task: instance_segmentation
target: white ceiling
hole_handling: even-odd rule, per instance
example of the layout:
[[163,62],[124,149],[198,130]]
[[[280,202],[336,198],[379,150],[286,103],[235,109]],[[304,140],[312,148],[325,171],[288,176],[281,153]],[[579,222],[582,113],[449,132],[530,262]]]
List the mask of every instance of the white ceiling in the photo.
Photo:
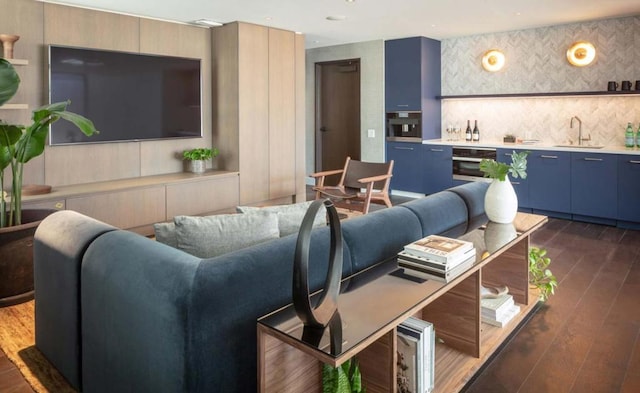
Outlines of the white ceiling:
[[[495,32],[506,31],[640,14],[640,0],[386,0],[357,0],[350,2],[343,0],[114,0],[39,0],[54,3],[73,5],[173,21],[188,22],[204,18],[224,23],[236,21],[241,21],[301,32],[306,35],[306,47],[310,48],[381,39],[421,36],[439,39]],[[326,20],[328,16],[345,17],[343,21]]]

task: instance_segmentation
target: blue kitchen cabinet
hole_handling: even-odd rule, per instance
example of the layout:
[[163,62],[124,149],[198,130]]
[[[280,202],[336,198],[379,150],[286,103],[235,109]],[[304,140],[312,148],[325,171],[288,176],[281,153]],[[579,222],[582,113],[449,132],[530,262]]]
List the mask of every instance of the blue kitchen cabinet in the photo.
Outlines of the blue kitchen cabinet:
[[386,112],[421,111],[422,140],[441,138],[441,103],[438,98],[441,94],[441,42],[425,37],[412,37],[385,41],[385,106]]
[[615,220],[617,215],[618,157],[614,154],[571,152],[571,211],[575,219],[604,223],[609,223],[601,219]]
[[[529,183],[527,179],[519,178],[515,179],[510,175],[510,180],[516,193],[518,200],[518,205],[519,209],[526,210],[530,209],[529,196]],[[497,157],[497,161],[509,164],[511,164],[511,156],[514,150],[519,153],[523,150],[515,149],[504,149],[500,148],[496,150]]]
[[423,169],[424,193],[429,194],[435,193],[449,188],[453,186],[452,171],[452,147],[445,145],[424,145],[424,167]]
[[561,218],[571,218],[571,157],[569,152],[537,150],[532,150],[528,157],[527,179],[529,190],[529,204],[533,211]]
[[[623,154],[618,155],[618,175],[617,198],[617,217],[619,226],[629,227],[628,222],[640,223],[640,156]],[[631,227],[638,229],[636,225]]]
[[421,143],[401,142],[391,142],[387,141],[387,160],[394,160],[393,175],[391,179],[390,186],[392,190],[424,193],[425,184],[424,183],[424,147]]

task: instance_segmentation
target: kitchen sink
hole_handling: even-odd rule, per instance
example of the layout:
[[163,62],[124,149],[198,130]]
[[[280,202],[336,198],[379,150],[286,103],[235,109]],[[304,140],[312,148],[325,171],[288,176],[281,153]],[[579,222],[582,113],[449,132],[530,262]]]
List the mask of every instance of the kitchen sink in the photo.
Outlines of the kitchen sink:
[[578,145],[564,144],[560,144],[558,145],[554,145],[554,147],[572,148],[587,149],[601,149],[605,147],[601,145]]

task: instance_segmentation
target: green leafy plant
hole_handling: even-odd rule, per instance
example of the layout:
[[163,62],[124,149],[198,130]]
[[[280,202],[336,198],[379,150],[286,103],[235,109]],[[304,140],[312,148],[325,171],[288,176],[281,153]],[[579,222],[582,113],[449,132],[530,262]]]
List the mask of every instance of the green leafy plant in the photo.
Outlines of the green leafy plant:
[[322,375],[323,393],[362,393],[366,391],[362,385],[361,376],[357,359],[354,358],[347,361],[340,366],[334,368],[326,364],[323,364]]
[[208,160],[212,158],[217,157],[220,151],[216,148],[211,149],[207,148],[195,148],[193,149],[183,151],[183,156],[182,156],[184,160],[192,160],[190,161],[199,160]]
[[507,174],[511,174],[515,178],[519,178],[526,179],[527,160],[526,158],[529,153],[528,151],[523,151],[519,153],[513,151],[511,156],[512,162],[509,164],[498,162],[492,159],[483,159],[480,163],[480,169],[484,174],[484,176],[502,181],[505,181]]
[[[9,208],[3,192],[0,198],[0,228],[22,224],[22,195],[23,173],[24,164],[43,153],[50,124],[60,119],[66,120],[72,123],[88,137],[98,132],[93,123],[84,117],[66,110],[70,102],[66,101],[41,107],[33,111],[31,124],[27,126],[8,124],[0,120],[0,190],[4,190],[5,169],[9,168],[12,176],[11,187],[9,194]],[[20,79],[11,63],[4,59],[0,59],[0,106],[8,101],[15,95],[20,83]]]
[[547,250],[543,248],[531,247],[529,251],[528,259],[529,265],[529,283],[540,290],[540,300],[545,301],[552,295],[555,293],[555,289],[558,285],[557,279],[552,273],[549,267],[551,260],[547,255]]

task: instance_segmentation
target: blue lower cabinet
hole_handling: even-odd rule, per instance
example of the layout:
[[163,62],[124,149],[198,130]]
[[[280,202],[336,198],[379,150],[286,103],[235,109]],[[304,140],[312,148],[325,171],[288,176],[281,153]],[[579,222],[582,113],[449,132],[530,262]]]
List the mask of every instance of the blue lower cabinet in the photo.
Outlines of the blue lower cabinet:
[[527,179],[529,190],[529,199],[528,203],[535,213],[537,211],[553,216],[570,218],[571,210],[571,157],[569,152],[536,150],[533,150],[528,157]]
[[[618,176],[617,199],[617,218],[619,221],[640,223],[640,156],[634,155],[621,155],[618,155]],[[629,226],[624,224],[620,226]]]
[[420,193],[425,193],[424,174],[424,147],[421,143],[401,142],[387,142],[387,161],[394,160],[393,174],[390,185],[392,190]]
[[588,219],[587,217],[610,219],[614,220],[617,216],[618,194],[618,156],[613,154],[591,153],[571,153],[571,211],[576,219],[606,223],[602,221]]
[[[510,176],[510,180],[513,186],[517,196],[518,200],[518,205],[519,209],[526,209],[530,208],[529,197],[529,183],[527,179],[518,178],[516,179]],[[511,156],[514,150],[519,153],[522,150],[512,149],[497,149],[496,153],[497,155],[497,161],[509,164],[511,164]]]
[[452,147],[441,145],[424,145],[424,169],[423,174],[425,187],[423,193],[432,194],[447,189],[453,186],[452,169]]

